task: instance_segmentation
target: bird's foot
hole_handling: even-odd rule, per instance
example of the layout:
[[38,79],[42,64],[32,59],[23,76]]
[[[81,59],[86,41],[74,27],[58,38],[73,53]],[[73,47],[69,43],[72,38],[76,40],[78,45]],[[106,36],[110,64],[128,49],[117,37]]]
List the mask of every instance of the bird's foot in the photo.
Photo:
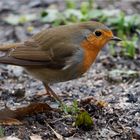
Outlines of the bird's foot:
[[[41,98],[45,99],[43,98],[49,98],[51,101],[57,101],[60,106],[62,105],[62,102],[59,96],[54,93],[53,94],[49,91],[50,92],[47,91],[46,93],[42,93],[40,92],[36,93],[35,98],[36,99],[41,99],[39,98],[43,99]],[[55,94],[55,95],[54,96],[54,94]],[[52,100],[52,99],[53,99],[54,100]]]
[[38,98],[39,98],[47,96],[50,96],[51,98],[51,94],[50,94],[46,92],[46,93],[39,92],[34,95]]

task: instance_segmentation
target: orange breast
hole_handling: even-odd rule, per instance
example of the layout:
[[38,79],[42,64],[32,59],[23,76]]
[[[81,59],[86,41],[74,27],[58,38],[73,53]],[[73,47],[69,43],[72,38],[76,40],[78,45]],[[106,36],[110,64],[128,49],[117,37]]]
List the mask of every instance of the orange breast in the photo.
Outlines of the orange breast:
[[100,50],[95,48],[95,50],[93,44],[91,44],[86,40],[84,40],[81,45],[83,48],[85,53],[84,54],[84,58],[81,70],[82,73],[85,73],[89,68],[95,60],[98,54],[99,51]]

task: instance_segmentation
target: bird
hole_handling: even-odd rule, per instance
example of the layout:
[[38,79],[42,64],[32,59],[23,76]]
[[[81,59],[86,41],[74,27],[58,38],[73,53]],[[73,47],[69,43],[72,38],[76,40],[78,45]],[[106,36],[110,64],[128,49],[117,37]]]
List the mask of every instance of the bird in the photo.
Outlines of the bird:
[[30,74],[34,77],[42,81],[46,89],[46,94],[53,96],[57,101],[61,102],[60,98],[57,95],[50,87],[49,85],[55,83],[63,82],[79,78],[86,72],[95,61],[97,56],[100,51],[108,42],[112,40],[117,41],[121,41],[121,39],[113,34],[113,32],[108,27],[103,24],[99,22],[93,21],[84,22],[76,23],[68,25],[61,25],[57,27],[53,27],[45,29],[34,35],[28,39],[22,42],[11,43],[9,44],[5,43],[0,45],[0,51],[5,52],[5,55],[0,57],[0,64],[7,64],[21,66]]

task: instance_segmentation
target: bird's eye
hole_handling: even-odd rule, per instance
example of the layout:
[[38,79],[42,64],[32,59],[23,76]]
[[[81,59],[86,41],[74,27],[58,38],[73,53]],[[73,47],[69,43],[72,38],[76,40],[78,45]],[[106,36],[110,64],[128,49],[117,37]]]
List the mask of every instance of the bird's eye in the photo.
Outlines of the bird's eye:
[[95,31],[95,35],[98,37],[102,35],[102,32],[100,31]]

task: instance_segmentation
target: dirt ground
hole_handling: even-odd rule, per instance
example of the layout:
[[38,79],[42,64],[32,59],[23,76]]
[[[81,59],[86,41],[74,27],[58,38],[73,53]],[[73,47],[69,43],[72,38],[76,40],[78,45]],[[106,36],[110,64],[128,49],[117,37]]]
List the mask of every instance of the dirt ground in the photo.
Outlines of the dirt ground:
[[[94,122],[94,125],[88,130],[73,126],[73,118],[70,116],[64,116],[63,113],[52,112],[46,113],[39,113],[35,115],[25,117],[22,125],[1,126],[4,131],[4,137],[11,136],[24,140],[34,139],[30,136],[40,136],[36,139],[50,140],[57,139],[54,133],[47,124],[48,123],[55,131],[63,136],[67,140],[129,140],[140,139],[140,75],[126,75],[120,74],[114,76],[114,69],[120,69],[118,70],[140,72],[140,55],[135,59],[129,59],[118,56],[114,57],[110,54],[107,46],[100,54],[97,59],[95,64],[90,69],[82,78],[62,83],[51,85],[54,91],[58,93],[58,94],[65,103],[70,104],[74,99],[79,100],[86,97],[93,96],[97,99],[108,102],[108,106],[102,109],[96,109],[96,107],[89,104],[83,107],[88,111]],[[8,65],[0,65],[0,109],[2,109],[6,106],[13,109],[28,105],[32,102],[45,102],[56,108],[58,103],[48,97],[44,97],[37,100],[34,98],[34,94],[46,92],[41,82],[33,78],[29,75],[20,67]],[[5,43],[19,41],[23,40],[35,33],[50,25],[36,21],[14,26],[14,25],[7,24],[3,21],[1,19],[13,13],[39,13],[43,7],[47,8],[48,6],[56,4],[59,9],[63,10],[65,6],[61,0],[44,0],[42,5],[41,0],[0,0],[0,43]],[[114,2],[112,1],[110,5],[108,1],[94,0],[97,7],[111,9],[114,7],[123,9],[129,14],[137,12],[140,10],[140,2],[138,1],[127,1],[127,4],[121,1]],[[35,28],[32,33],[27,32],[27,28],[32,24]]]

